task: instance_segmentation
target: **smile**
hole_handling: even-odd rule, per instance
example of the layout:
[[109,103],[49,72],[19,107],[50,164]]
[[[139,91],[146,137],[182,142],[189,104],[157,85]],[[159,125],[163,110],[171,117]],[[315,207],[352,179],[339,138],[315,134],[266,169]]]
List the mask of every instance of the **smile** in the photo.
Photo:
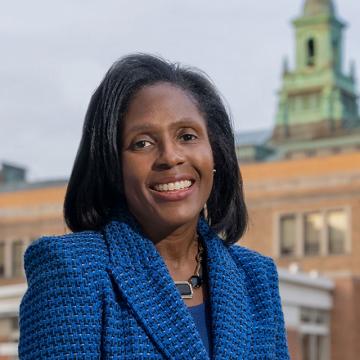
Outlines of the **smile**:
[[192,183],[192,181],[188,180],[183,180],[181,181],[171,182],[164,184],[157,184],[153,186],[154,190],[161,192],[175,191],[187,189],[187,188],[191,187]]

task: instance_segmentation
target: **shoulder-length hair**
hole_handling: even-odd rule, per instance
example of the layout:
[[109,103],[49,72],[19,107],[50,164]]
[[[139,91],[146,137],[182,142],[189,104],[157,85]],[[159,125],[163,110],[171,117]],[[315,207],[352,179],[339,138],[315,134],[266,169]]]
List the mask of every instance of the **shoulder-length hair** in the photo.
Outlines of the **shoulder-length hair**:
[[205,74],[196,69],[182,66],[152,55],[142,54],[136,54],[123,57],[113,64],[91,98],[85,118],[82,137],[67,188],[64,205],[64,215],[66,223],[72,231],[99,230],[109,221],[112,211],[120,205],[127,206],[123,191],[121,153],[122,124],[130,102],[137,91],[146,86],[161,82],[169,83],[182,89],[190,94],[196,101],[199,109],[207,123],[208,134],[213,153],[216,172],[214,176],[214,184],[207,205],[207,209],[203,214],[212,228],[219,233],[227,244],[231,244],[240,239],[246,229],[248,217],[243,192],[243,185],[235,150],[234,136],[229,115],[217,90]]

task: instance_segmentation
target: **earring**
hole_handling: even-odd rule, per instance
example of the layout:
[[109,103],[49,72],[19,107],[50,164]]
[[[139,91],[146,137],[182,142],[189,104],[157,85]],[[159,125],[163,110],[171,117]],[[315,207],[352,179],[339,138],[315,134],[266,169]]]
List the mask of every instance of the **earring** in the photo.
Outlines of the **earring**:
[[217,173],[216,172],[216,169],[215,168],[212,170],[213,174]]
[[204,217],[207,218],[208,216],[207,204],[206,202],[203,208],[204,213]]

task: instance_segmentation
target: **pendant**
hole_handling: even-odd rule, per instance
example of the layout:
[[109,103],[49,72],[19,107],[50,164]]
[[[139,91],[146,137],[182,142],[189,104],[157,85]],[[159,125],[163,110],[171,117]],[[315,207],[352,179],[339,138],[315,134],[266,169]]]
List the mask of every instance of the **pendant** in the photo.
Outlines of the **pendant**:
[[202,279],[201,277],[197,275],[194,275],[190,277],[189,282],[191,284],[192,288],[199,288],[202,284]]
[[175,284],[183,299],[192,299],[193,297],[193,289],[191,284],[187,281],[175,281]]

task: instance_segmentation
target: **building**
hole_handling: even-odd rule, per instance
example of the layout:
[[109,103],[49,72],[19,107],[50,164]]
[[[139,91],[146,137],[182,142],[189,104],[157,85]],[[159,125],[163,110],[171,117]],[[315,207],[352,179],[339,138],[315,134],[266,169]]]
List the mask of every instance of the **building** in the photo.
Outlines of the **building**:
[[[360,229],[356,219],[360,219],[360,169],[356,169],[356,164],[360,164],[360,152],[335,155],[249,164],[242,166],[246,196],[250,217],[249,230],[240,243],[275,258],[279,267],[284,268],[297,265],[304,272],[316,272],[333,279],[336,285],[333,293],[334,305],[331,315],[331,359],[357,359],[359,342],[357,339],[360,335],[359,311],[356,307],[360,293],[359,283],[360,263]],[[300,333],[297,342],[299,348],[304,340]]]
[[59,234],[67,231],[62,217],[62,205],[66,181],[61,180],[55,181],[40,182],[29,184],[26,180],[26,170],[20,167],[9,164],[3,164],[0,173],[0,306],[0,360],[10,360],[17,359],[17,343],[19,335],[18,321],[19,303],[27,288],[24,275],[23,262],[23,257],[26,247],[35,239],[45,234]]
[[[23,268],[23,253],[32,240],[44,235],[51,235],[62,234],[68,232],[62,217],[62,205],[66,187],[66,181],[49,182],[35,183],[18,182],[0,185],[0,250],[0,263],[2,271],[0,275],[0,360],[12,360],[17,359],[17,344],[19,336],[18,321],[18,312],[21,299],[27,288]],[[316,343],[320,341],[324,344],[325,348],[329,341],[330,327],[329,314],[333,306],[332,294],[333,282],[316,274],[308,275],[293,267],[289,270],[279,268],[279,277],[285,320],[287,325],[289,342],[293,345],[296,355],[300,354],[301,348],[297,341],[300,333],[305,335],[311,349],[316,349]],[[305,293],[306,297],[298,296]],[[293,359],[302,359],[300,356]]]
[[330,359],[330,350],[331,320],[330,315],[333,308],[333,298],[332,294],[334,287],[334,283],[327,278],[319,276],[319,274],[313,272],[309,274],[300,272],[298,267],[295,265],[288,270],[282,268],[278,268],[280,289],[282,305],[287,332],[287,337],[292,360],[313,359],[322,360],[326,360]]
[[[343,70],[342,51],[344,23],[338,19],[334,4],[331,0],[305,0],[302,15],[293,21],[296,45],[295,67],[292,71],[288,65],[284,65],[277,115],[273,130],[238,135],[238,156],[244,180],[246,197],[251,220],[248,233],[242,240],[242,244],[275,258],[280,268],[294,268],[331,278],[335,285],[333,291],[333,307],[324,315],[320,302],[312,311],[314,316],[320,312],[330,320],[330,343],[320,338],[310,341],[303,327],[297,333],[292,331],[290,321],[288,325],[289,345],[294,358],[305,359],[357,360],[360,353],[360,309],[357,305],[360,298],[360,198],[360,124],[354,64],[347,75]],[[302,292],[297,295],[305,299],[309,294]]]

